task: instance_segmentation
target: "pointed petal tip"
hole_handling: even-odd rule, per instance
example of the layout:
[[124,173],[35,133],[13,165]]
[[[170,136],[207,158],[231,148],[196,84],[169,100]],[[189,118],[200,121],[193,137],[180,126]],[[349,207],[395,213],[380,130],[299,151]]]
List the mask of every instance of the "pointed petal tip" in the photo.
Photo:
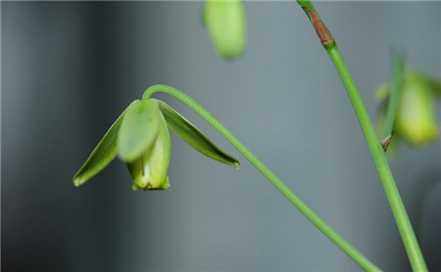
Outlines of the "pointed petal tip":
[[76,177],[73,178],[73,183],[76,188],[80,187],[84,182],[85,181],[80,178]]

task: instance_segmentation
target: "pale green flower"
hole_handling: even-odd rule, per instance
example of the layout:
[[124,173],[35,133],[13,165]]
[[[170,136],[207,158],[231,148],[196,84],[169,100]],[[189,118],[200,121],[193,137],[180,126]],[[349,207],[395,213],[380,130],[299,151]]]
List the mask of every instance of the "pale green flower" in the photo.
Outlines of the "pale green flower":
[[[400,92],[400,100],[393,131],[394,136],[416,146],[423,145],[432,142],[438,138],[439,134],[439,125],[436,119],[435,108],[435,97],[441,97],[441,83],[421,73],[415,71],[409,70],[403,76]],[[382,102],[379,113],[379,121],[380,127],[386,111],[387,100],[390,93],[390,84],[388,81],[377,90],[377,96]]]
[[132,189],[137,190],[163,190],[169,187],[168,169],[171,157],[171,140],[169,128],[195,149],[207,156],[223,163],[237,167],[239,166],[239,161],[227,154],[210,141],[203,133],[190,122],[164,102],[154,99],[143,99],[132,102],[106,133],[73,178],[75,186],[79,186],[83,184],[102,170],[117,156],[127,165],[133,182]]

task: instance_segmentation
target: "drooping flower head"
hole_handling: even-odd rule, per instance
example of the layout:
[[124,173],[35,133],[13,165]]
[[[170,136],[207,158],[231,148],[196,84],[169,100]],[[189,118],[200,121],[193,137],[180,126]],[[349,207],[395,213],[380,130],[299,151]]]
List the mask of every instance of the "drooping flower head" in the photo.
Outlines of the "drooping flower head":
[[117,156],[127,165],[133,182],[132,186],[133,190],[164,190],[170,186],[169,182],[168,171],[171,154],[172,146],[169,128],[195,149],[205,155],[220,162],[237,167],[240,162],[223,151],[209,140],[207,136],[165,102],[152,98],[133,101],[118,118],[106,133],[73,178],[74,184],[79,187],[102,170]]

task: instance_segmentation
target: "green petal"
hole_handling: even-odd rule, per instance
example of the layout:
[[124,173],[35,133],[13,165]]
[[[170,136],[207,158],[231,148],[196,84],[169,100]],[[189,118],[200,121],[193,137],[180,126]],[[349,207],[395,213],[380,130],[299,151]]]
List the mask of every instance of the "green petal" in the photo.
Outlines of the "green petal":
[[[434,78],[424,73],[418,72],[414,70],[409,70],[404,77],[404,80],[416,81],[420,81],[420,84],[426,84],[426,88],[430,89],[430,90],[434,95],[434,97],[439,98],[441,98],[441,81]],[[376,98],[381,101],[385,100],[389,95],[390,82],[387,82],[383,84],[376,90]]]
[[204,22],[210,34],[215,47],[218,53],[225,58],[233,58],[242,54],[245,46],[245,36],[246,28],[245,15],[242,3],[238,0],[207,0],[204,9]]
[[128,163],[128,167],[133,181],[132,189],[151,190],[163,190],[169,188],[169,181],[167,176],[169,164],[171,157],[171,140],[166,121],[162,115],[161,118],[161,124],[159,133],[155,140],[154,144],[139,158],[132,163]]
[[432,78],[429,78],[429,83],[434,94],[438,99],[441,99],[441,82],[440,80],[436,80]]
[[127,110],[134,102],[133,102],[117,119],[108,130],[90,154],[86,161],[76,173],[73,178],[74,185],[78,187],[93,177],[108,165],[115,157],[117,153],[117,135],[123,119],[123,117],[127,111]]
[[164,102],[159,101],[159,106],[161,111],[165,118],[168,123],[169,127],[186,142],[199,152],[213,159],[228,165],[239,167],[240,163],[238,160],[231,156],[226,153],[209,140],[207,136],[183,116],[177,112],[170,106]]
[[146,99],[144,100],[139,100],[132,104],[127,111],[123,119],[118,135],[117,148],[118,146],[118,154],[121,159],[126,162],[132,162],[138,158],[151,146],[158,134],[160,121],[160,113],[157,101],[150,99]]
[[398,130],[405,140],[414,145],[423,145],[433,141],[439,136],[438,126],[435,115],[434,108],[433,94],[427,87],[423,81],[421,81],[416,78],[408,78],[405,83],[405,88],[403,92],[400,106],[397,118],[396,129]]
[[421,78],[421,80],[425,81],[428,85],[428,88],[431,90],[435,97],[440,98],[441,98],[441,81],[433,78],[426,74],[421,73],[417,72],[414,72],[414,76]]

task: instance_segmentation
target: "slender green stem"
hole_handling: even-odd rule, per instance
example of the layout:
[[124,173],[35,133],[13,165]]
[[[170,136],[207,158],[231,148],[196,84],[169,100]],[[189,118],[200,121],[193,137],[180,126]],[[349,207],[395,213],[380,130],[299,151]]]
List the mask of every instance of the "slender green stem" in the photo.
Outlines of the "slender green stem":
[[398,111],[401,93],[401,87],[404,69],[404,62],[403,57],[399,54],[393,50],[392,55],[392,70],[393,76],[392,85],[390,89],[390,94],[387,107],[387,110],[383,136],[382,146],[385,152],[389,144],[393,135],[393,130],[397,113]]
[[373,125],[362,99],[334,39],[322,20],[320,18],[312,3],[308,0],[298,0],[298,3],[305,12],[310,20],[330,58],[334,64],[346,90],[365,136],[368,146],[379,176],[403,242],[412,267],[413,271],[421,272],[428,271],[419,245],[408,216],[389,166],[387,159],[379,142]]
[[327,237],[358,264],[364,271],[381,271],[377,266],[372,263],[338,234],[322,219],[295,194],[291,191],[289,187],[278,177],[262,162],[245,146],[226,128],[209,112],[201,105],[190,97],[179,91],[169,86],[163,85],[154,85],[145,91],[143,98],[149,98],[154,94],[160,92],[170,95],[178,100],[190,108],[197,113],[226,138],[252,165],[275,186],[278,191],[284,195],[286,199],[290,202],[314,225]]
[[410,261],[413,271],[419,271],[417,272],[428,271],[416,237],[411,224],[404,205],[392,174],[386,157],[381,146],[378,141],[376,133],[371,121],[368,113],[356,86],[352,78],[340,52],[337,46],[327,50],[328,54],[335,65],[345,87],[348,95],[351,101],[366,139],[372,157],[389,203]]

